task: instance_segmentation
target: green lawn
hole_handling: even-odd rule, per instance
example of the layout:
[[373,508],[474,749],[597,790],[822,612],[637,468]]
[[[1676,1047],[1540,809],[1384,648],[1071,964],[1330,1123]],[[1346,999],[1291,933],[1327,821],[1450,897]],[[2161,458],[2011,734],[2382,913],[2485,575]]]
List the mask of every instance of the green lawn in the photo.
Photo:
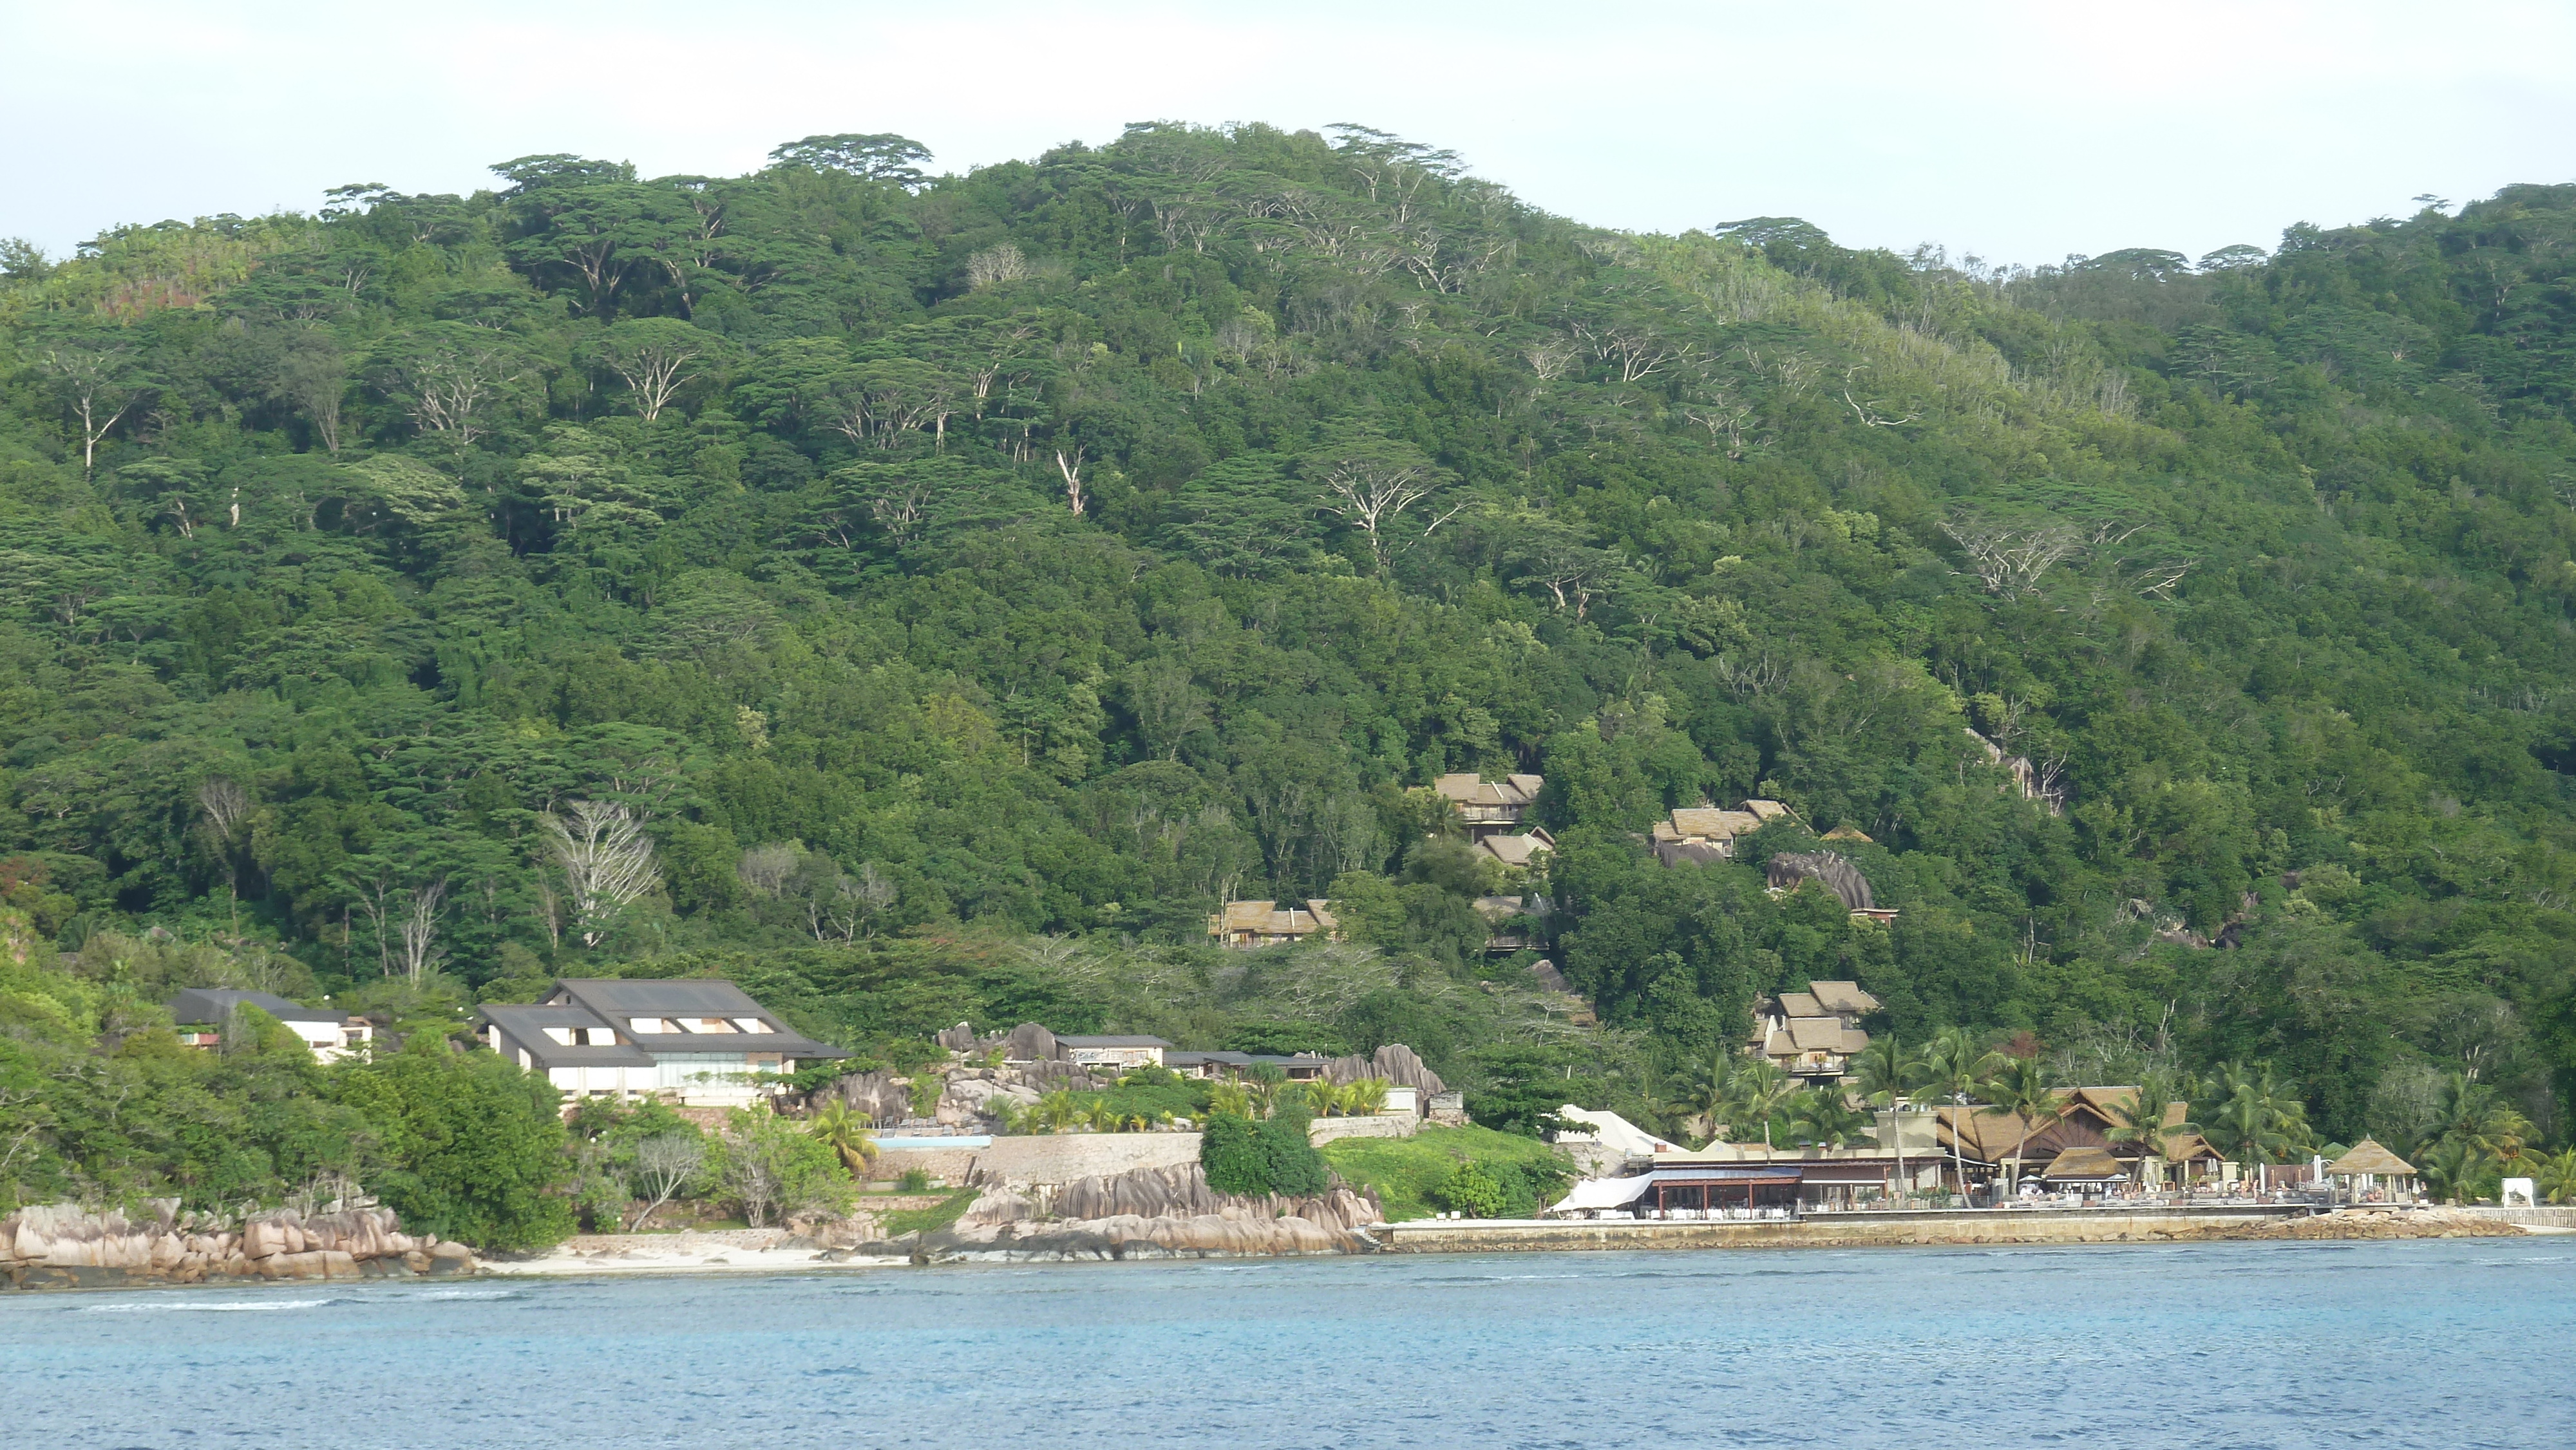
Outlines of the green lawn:
[[953,1225],[980,1194],[978,1189],[968,1188],[955,1193],[934,1207],[901,1210],[885,1214],[880,1222],[888,1239],[899,1238],[918,1232],[936,1233]]
[[1332,1168],[1351,1184],[1375,1189],[1389,1222],[1426,1217],[1442,1208],[1431,1195],[1462,1160],[1478,1162],[1494,1173],[1511,1196],[1508,1217],[1536,1212],[1541,1194],[1557,1188],[1571,1168],[1552,1146],[1534,1139],[1470,1126],[1466,1127],[1427,1127],[1411,1138],[1345,1138],[1325,1144],[1320,1150]]

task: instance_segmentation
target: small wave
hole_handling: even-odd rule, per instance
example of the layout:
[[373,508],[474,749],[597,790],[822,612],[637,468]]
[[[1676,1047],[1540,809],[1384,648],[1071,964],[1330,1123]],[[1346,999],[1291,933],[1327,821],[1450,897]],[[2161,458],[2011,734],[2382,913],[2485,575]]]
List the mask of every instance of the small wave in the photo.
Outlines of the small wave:
[[263,1312],[307,1309],[354,1302],[347,1298],[336,1298],[242,1302],[184,1303],[124,1303],[81,1306],[77,1312],[92,1313],[199,1312]]

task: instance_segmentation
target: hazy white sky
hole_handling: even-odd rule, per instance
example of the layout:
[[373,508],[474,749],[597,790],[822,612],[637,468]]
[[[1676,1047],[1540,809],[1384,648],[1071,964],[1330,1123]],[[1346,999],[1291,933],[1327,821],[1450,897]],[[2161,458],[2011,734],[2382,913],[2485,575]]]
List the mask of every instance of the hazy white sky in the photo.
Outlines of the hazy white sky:
[[364,4],[0,0],[0,235],[25,235],[57,253],[118,222],[315,206],[324,187],[363,180],[411,191],[475,189],[492,161],[558,150],[632,161],[648,174],[745,172],[778,142],[820,132],[895,130],[931,146],[943,170],[1027,155],[1064,139],[1109,140],[1129,120],[1265,121],[1292,128],[1354,120],[1448,147],[1537,205],[1595,224],[1666,231],[1751,215],[1804,215],[1847,243],[1906,247],[1926,239],[1999,260],[2034,262],[2137,245],[2200,253],[2236,241],[2271,246],[2284,225],[2408,213],[2418,192],[2464,201],[2511,182],[2576,180],[2576,5],[2507,0],[2305,3],[1592,5],[1321,0],[1290,4],[838,4],[777,0]]

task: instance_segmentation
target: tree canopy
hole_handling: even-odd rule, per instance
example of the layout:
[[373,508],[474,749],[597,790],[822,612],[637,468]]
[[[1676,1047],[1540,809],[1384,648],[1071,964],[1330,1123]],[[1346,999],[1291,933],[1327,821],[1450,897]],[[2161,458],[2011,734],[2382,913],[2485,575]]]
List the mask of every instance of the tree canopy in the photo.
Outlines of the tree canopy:
[[[2027,1036],[2079,1078],[2271,1062],[2323,1132],[2357,1138],[2434,1070],[2475,1072],[2559,1142],[2576,1087],[2576,616],[2576,186],[2512,186],[2485,201],[2188,258],[2148,247],[2031,270],[1843,247],[1794,217],[1637,236],[1543,214],[1439,150],[1373,131],[1153,125],[956,175],[889,133],[805,137],[753,175],[646,177],[626,162],[530,155],[470,197],[342,187],[320,213],[122,226],[63,259],[0,250],[0,877],[55,985],[1,996],[0,1070],[75,1020],[107,1051],[132,940],[188,943],[190,968],[434,1017],[568,973],[728,971],[854,1047],[957,1020],[1155,1029],[1210,1046],[1243,1022],[1302,1024],[1359,1050],[1403,1040],[1525,1117],[1559,1091],[1623,1102],[1741,1038],[1757,993],[1855,977],[1909,1042],[1948,1026]],[[1539,880],[1505,882],[1441,842],[1421,788],[1446,771],[1539,772],[1557,849]],[[1223,898],[1353,900],[1356,941],[1249,969],[1202,946]],[[1665,810],[1749,795],[1794,808],[1730,863],[1661,867],[1642,838]],[[1598,1022],[1483,953],[1474,898],[1508,886],[1557,902],[1531,929]],[[1829,891],[1766,892],[1761,864],[1837,829],[1895,924],[1854,923]],[[491,1213],[416,1168],[433,1214]],[[290,1145],[248,1178],[293,1178],[313,1155]],[[189,1172],[234,1173],[210,1141]]]

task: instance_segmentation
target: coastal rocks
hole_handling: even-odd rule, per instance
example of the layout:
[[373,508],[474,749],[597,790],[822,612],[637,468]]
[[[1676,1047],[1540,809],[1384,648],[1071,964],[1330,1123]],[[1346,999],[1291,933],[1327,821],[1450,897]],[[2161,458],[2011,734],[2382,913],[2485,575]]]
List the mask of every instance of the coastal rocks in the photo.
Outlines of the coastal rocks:
[[151,1201],[152,1216],[137,1220],[119,1212],[95,1213],[70,1204],[32,1205],[0,1220],[0,1279],[12,1288],[83,1287],[138,1283],[193,1283],[221,1279],[353,1279],[371,1276],[472,1273],[478,1265],[466,1246],[403,1233],[392,1209],[366,1208],[306,1216],[284,1209],[253,1215],[237,1224],[209,1216],[180,1215],[175,1198]]
[[2311,1240],[2398,1239],[2515,1236],[2526,1231],[2508,1222],[2441,1208],[2424,1209],[2344,1209],[2312,1217],[2265,1224],[2214,1237]]
[[1375,1201],[1342,1185],[1312,1197],[1247,1197],[1220,1193],[1208,1187],[1202,1169],[1193,1164],[1090,1177],[1065,1184],[986,1193],[934,1247],[938,1257],[1026,1259],[1259,1256],[1370,1252],[1376,1246],[1360,1228],[1383,1217]]
[[1346,1083],[1371,1078],[1383,1079],[1393,1086],[1415,1088],[1424,1103],[1445,1092],[1446,1085],[1411,1048],[1400,1044],[1383,1045],[1370,1055],[1355,1054],[1330,1060],[1324,1067],[1324,1077],[1335,1083]]

